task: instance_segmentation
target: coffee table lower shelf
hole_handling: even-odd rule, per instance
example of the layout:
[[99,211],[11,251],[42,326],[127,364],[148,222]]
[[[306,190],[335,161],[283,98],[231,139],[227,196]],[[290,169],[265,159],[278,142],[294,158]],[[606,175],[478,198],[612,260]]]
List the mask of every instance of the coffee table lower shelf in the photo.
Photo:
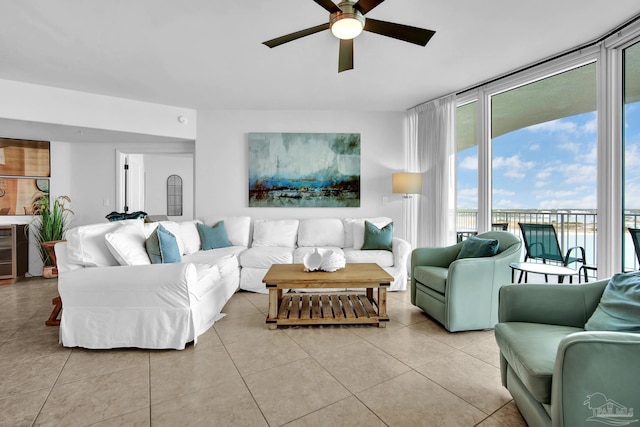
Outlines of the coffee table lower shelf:
[[275,329],[279,325],[304,325],[327,324],[376,324],[381,327],[385,327],[390,318],[386,314],[380,317],[377,303],[374,298],[364,294],[284,294],[278,308],[278,314],[276,318],[267,318],[266,322],[271,329]]

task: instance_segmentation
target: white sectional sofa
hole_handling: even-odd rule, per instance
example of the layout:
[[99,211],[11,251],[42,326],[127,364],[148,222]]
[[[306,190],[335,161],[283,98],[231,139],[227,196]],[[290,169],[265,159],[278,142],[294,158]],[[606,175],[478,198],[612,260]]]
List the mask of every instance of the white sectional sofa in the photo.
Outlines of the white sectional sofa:
[[[262,278],[272,263],[301,263],[303,256],[318,247],[329,248],[344,254],[347,262],[376,262],[395,278],[389,290],[405,290],[407,282],[407,262],[411,247],[406,241],[393,237],[392,250],[362,250],[364,231],[364,219],[342,219],[332,218],[306,219],[252,220],[247,216],[211,216],[201,221],[210,227],[222,221],[231,246],[202,251],[196,221],[160,223],[176,237],[181,255],[181,263],[151,264],[145,250],[145,240],[158,224],[143,224],[142,220],[129,220],[76,227],[67,233],[67,241],[55,246],[59,273],[58,286],[63,305],[60,328],[60,341],[65,346],[99,349],[125,347],[160,349],[166,348],[183,349],[187,343],[194,341],[224,315],[220,311],[238,289],[267,293]],[[368,219],[381,228],[392,220],[384,217]]]

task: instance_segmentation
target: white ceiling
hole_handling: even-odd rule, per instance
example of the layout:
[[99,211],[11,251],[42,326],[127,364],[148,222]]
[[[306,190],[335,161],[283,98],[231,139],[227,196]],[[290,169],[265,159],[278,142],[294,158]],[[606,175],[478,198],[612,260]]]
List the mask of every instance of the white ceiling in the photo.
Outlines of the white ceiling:
[[327,30],[272,49],[260,44],[266,40],[327,22],[328,13],[311,0],[187,0],[119,0],[97,1],[65,0],[0,0],[0,78],[196,109],[278,109],[402,111],[415,105],[468,87],[596,39],[640,13],[640,2],[636,0],[543,0],[531,1],[495,0],[387,0],[367,15],[373,18],[431,29],[437,32],[425,48],[366,32],[355,40],[355,70],[337,74],[338,41]]

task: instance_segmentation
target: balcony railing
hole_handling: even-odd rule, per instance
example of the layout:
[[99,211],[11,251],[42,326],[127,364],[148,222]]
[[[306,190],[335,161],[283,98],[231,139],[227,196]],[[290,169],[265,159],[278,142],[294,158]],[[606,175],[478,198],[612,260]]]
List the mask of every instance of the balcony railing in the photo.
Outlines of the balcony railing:
[[[581,246],[585,249],[586,263],[592,265],[597,265],[597,213],[593,210],[493,210],[491,223],[508,223],[508,231],[522,237],[518,222],[553,224],[556,230],[561,248],[564,254],[569,247]],[[477,210],[457,210],[456,227],[459,232],[477,231]],[[624,232],[624,262],[625,270],[638,270],[638,265],[632,240],[628,232]],[[625,227],[640,228],[640,212],[626,212],[625,217]]]

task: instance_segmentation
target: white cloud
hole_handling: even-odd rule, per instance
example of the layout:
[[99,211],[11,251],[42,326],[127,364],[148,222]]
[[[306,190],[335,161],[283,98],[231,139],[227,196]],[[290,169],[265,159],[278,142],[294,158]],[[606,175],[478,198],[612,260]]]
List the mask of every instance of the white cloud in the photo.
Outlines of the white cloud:
[[540,145],[536,143],[535,143],[531,145],[530,144],[529,149],[531,151],[538,151],[540,149]]
[[493,209],[520,209],[525,207],[520,203],[514,200],[510,199],[500,199],[498,200],[494,199],[492,203],[492,204]]
[[625,161],[627,172],[629,172],[629,169],[636,168],[640,168],[640,145],[636,144],[627,145],[625,152]]
[[574,153],[579,153],[581,148],[581,145],[575,142],[565,142],[558,145],[558,148],[561,149]]
[[636,182],[631,183],[627,182],[625,185],[625,208],[630,209],[637,209],[640,205],[640,183]]
[[593,112],[593,118],[582,126],[582,131],[585,133],[589,134],[593,134],[597,133],[597,114]]
[[597,182],[597,165],[581,164],[567,164],[562,170],[565,180],[564,178],[563,184],[582,184],[590,182]]
[[468,188],[462,189],[457,192],[457,208],[469,208],[474,209],[478,207],[478,192],[477,188]]
[[466,157],[460,162],[458,166],[460,169],[473,170],[477,170],[478,168],[478,160],[477,156],[470,156]]
[[541,180],[547,179],[552,176],[553,173],[555,172],[556,168],[552,167],[547,167],[537,172],[536,177],[536,179]]
[[504,173],[506,177],[517,179],[521,179],[525,177],[525,172],[535,166],[535,162],[531,161],[523,161],[518,154],[507,158],[503,157],[497,157],[493,159],[492,166],[495,169],[506,169]]
[[594,209],[597,203],[595,195],[586,195],[582,197],[579,196],[571,198],[559,198],[553,199],[553,198],[541,200],[539,203],[539,207],[542,209],[555,209],[560,208],[583,209]]
[[492,191],[492,195],[495,196],[511,196],[516,195],[516,192],[508,190],[494,188]]
[[590,114],[591,118],[589,121],[581,125],[565,118],[553,120],[531,126],[525,129],[535,133],[541,132],[550,133],[561,133],[573,136],[595,134],[597,131],[597,115],[595,112]]
[[551,189],[541,191],[536,191],[536,199],[566,199],[571,198],[576,196],[576,190]]
[[566,120],[557,119],[554,120],[530,126],[526,129],[532,132],[539,132],[556,133],[560,132],[573,134],[577,132],[579,126],[574,122]]

